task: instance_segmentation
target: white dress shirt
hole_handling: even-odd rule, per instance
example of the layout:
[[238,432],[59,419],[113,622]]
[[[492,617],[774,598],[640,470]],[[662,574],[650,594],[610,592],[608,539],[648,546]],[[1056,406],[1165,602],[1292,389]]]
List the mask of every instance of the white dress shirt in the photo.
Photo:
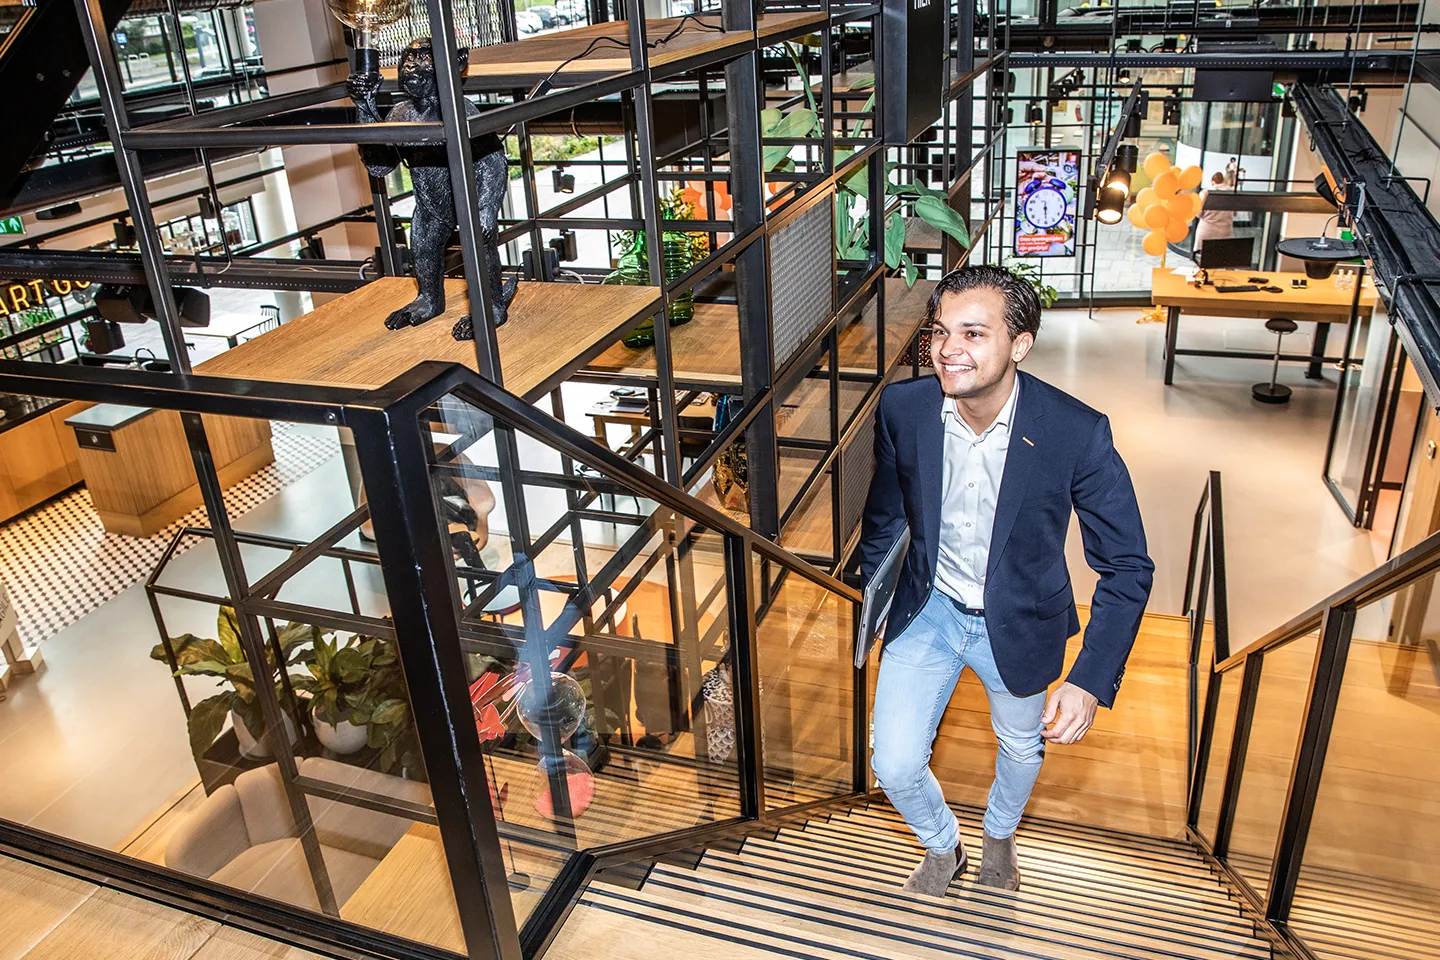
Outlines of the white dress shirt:
[[944,456],[936,586],[946,595],[970,608],[983,608],[985,580],[995,513],[1010,440],[1010,435],[1019,389],[1019,381],[1017,377],[1011,394],[994,421],[978,436],[960,415],[952,398],[946,397],[941,407],[944,430]]

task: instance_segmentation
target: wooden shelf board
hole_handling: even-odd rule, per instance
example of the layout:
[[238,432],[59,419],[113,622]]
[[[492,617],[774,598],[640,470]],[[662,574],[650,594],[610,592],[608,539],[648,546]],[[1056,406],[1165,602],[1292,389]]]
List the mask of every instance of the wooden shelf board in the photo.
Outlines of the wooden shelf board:
[[[884,366],[887,372],[893,367],[902,348],[923,324],[929,298],[935,287],[936,281],[918,279],[913,287],[907,287],[903,278],[888,277],[884,279],[886,303],[886,356]],[[876,342],[875,303],[873,297],[864,307],[860,317],[839,333],[840,362],[842,371],[876,370]]]
[[[424,324],[394,332],[384,328],[384,318],[413,299],[416,285],[410,278],[381,278],[197,366],[195,373],[260,380],[309,383],[375,389],[421,362],[433,360],[459,363],[476,370],[474,343],[455,341],[451,335],[452,324],[469,310],[464,280],[446,280],[447,311]],[[530,400],[551,389],[658,306],[657,288],[561,283],[521,282],[510,308],[508,322],[496,331],[505,389]]]
[[[504,43],[472,48],[465,77],[467,90],[511,90],[528,87],[553,75],[560,85],[575,85],[623,75],[631,71],[628,26],[623,20],[584,26]],[[719,15],[704,15],[699,18],[658,18],[646,20],[646,37],[653,45],[648,59],[651,67],[662,67],[690,57],[742,46],[753,38],[749,31],[722,32],[712,28],[720,25]],[[765,14],[758,17],[756,35],[762,38],[826,19],[822,12]],[[384,68],[382,75],[395,80],[396,68]],[[678,28],[680,32],[668,41],[660,42]],[[605,36],[618,43],[595,42]]]
[[939,254],[942,250],[943,238],[938,228],[931,225],[919,217],[906,217],[906,234],[904,249],[911,252]]
[[[677,382],[693,381],[707,383],[740,384],[740,350],[737,306],[730,304],[696,303],[693,319],[686,324],[670,327],[670,337],[674,375]],[[657,373],[655,348],[651,346],[635,348],[616,342],[587,366],[590,371],[653,378]],[[611,289],[657,289],[616,287]]]

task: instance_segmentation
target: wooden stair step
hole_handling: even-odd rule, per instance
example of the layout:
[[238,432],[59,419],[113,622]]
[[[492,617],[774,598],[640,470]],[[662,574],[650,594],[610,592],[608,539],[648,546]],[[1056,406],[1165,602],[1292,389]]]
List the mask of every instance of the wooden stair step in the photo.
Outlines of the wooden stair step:
[[[1191,913],[1113,900],[1097,894],[1089,895],[1058,889],[1048,889],[1041,893],[1024,890],[1013,892],[993,890],[962,881],[970,901],[994,906],[1017,916],[1033,911],[1058,922],[1096,923],[1100,922],[1137,929],[1172,930],[1178,933],[1206,935],[1238,923],[1243,931],[1252,928],[1237,909],[1227,915]],[[830,877],[832,887],[837,885],[867,895],[874,893],[890,894],[899,891],[908,871],[892,871],[881,877],[855,868],[843,861],[799,861],[785,854],[762,849],[755,843],[739,854],[709,852],[699,870],[729,868],[757,873],[769,878],[817,875]]]
[[804,899],[786,895],[767,885],[752,889],[656,871],[641,893],[650,903],[708,913],[751,926],[766,926],[821,942],[842,943],[854,949],[882,955],[891,950],[916,960],[941,960],[958,955],[999,955],[1022,960],[1094,960],[1103,956],[1121,960],[1149,960],[1153,957],[1190,958],[1193,953],[1158,950],[1147,952],[1114,944],[1079,943],[1073,938],[1026,936],[998,924],[986,924],[974,918],[962,923],[917,924],[915,916],[902,917],[876,910],[871,902],[857,901],[845,908],[813,898]]
[[816,879],[742,870],[722,870],[719,863],[704,863],[699,870],[687,873],[668,868],[657,869],[647,883],[699,892],[753,893],[759,897],[800,907],[823,908],[827,916],[846,915],[884,930],[907,928],[918,935],[960,927],[967,935],[989,942],[1032,943],[1063,951],[1096,952],[1101,956],[1148,958],[1154,949],[1178,956],[1211,958],[1268,956],[1246,924],[1239,920],[1190,935],[1152,928],[1141,931],[1124,924],[1109,924],[1106,917],[1076,921],[1015,897],[989,896],[993,892],[966,878],[952,887],[951,895],[942,901],[908,894],[895,885],[878,891],[836,886],[825,876]]
[[[1047,884],[1065,886],[1082,876],[1087,886],[1126,890],[1128,895],[1146,894],[1201,905],[1228,905],[1233,902],[1228,893],[1207,873],[1176,874],[1161,878],[1146,875],[1136,867],[1104,862],[1064,851],[1051,852],[1043,843],[1027,843],[1023,835],[1018,843],[1022,876]],[[865,852],[865,856],[881,859],[897,869],[910,870],[921,854],[920,847],[910,838],[911,848],[907,849],[893,842],[888,844],[863,828],[846,828],[811,823],[802,831],[782,832],[781,839],[810,836],[818,845]],[[978,864],[980,849],[979,838],[971,834],[967,848]]]

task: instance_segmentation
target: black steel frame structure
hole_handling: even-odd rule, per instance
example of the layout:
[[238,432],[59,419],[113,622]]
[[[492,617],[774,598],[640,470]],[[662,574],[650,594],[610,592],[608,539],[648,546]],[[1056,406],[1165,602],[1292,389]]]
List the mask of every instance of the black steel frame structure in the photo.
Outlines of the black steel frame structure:
[[[1440,534],[1434,534],[1235,652],[1230,647],[1220,474],[1212,472],[1202,493],[1191,543],[1186,612],[1191,619],[1189,716],[1193,743],[1188,784],[1188,835],[1212,859],[1242,899],[1242,906],[1279,950],[1305,960],[1313,960],[1316,954],[1288,921],[1305,859],[1306,844],[1319,793],[1358,609],[1440,571]],[[1230,860],[1230,836],[1234,825],[1266,655],[1311,634],[1318,636],[1301,714],[1299,739],[1290,768],[1283,813],[1275,824],[1276,838],[1264,891],[1259,891]],[[1200,823],[1212,761],[1223,753],[1225,758],[1216,825],[1208,834]],[[1239,684],[1231,742],[1217,745],[1221,682]],[[1213,631],[1211,644],[1202,642],[1207,618]],[[1197,677],[1205,680],[1204,700],[1198,694]]]

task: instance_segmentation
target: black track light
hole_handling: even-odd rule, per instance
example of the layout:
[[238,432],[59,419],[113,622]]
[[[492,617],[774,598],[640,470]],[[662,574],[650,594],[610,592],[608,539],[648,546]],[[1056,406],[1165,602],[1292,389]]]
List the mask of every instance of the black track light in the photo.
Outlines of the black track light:
[[1031,101],[1028,106],[1026,112],[1026,118],[1027,122],[1033,125],[1041,125],[1044,121],[1044,110],[1038,101]]
[[552,172],[552,180],[554,192],[564,194],[572,194],[575,189],[575,175],[564,172],[563,166],[556,166]]
[[1101,223],[1107,225],[1113,225],[1118,223],[1123,219],[1125,198],[1128,192],[1128,173],[1127,176],[1127,189],[1123,192],[1114,185],[1107,185],[1100,190],[1095,212],[1095,218]]

